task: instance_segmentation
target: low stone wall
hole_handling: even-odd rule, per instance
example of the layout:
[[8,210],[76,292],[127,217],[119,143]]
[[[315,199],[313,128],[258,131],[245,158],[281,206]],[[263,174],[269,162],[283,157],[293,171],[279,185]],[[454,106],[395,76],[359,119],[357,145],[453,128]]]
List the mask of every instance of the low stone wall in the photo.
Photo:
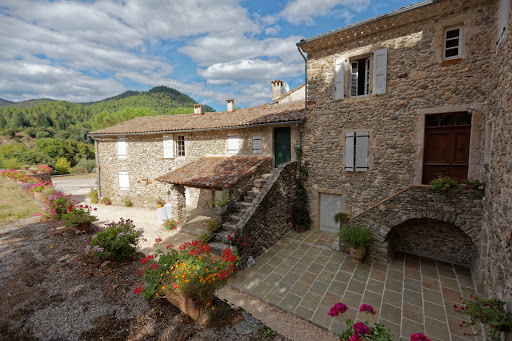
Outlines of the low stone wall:
[[237,229],[241,235],[248,238],[247,246],[242,249],[240,254],[242,267],[244,267],[249,256],[257,257],[271,247],[288,233],[293,228],[291,207],[295,196],[296,174],[296,162],[289,162],[279,166],[273,175],[267,182],[262,189],[251,206],[247,209],[237,225]]
[[50,173],[37,173],[39,174],[35,174],[29,175],[35,178],[40,180],[41,181],[49,182],[51,183],[52,181]]

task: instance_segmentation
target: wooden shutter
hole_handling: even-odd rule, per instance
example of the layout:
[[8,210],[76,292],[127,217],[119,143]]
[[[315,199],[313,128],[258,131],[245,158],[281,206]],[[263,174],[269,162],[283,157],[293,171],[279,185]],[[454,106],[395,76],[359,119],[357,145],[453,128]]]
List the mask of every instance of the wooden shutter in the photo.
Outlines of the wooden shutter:
[[262,151],[261,136],[253,136],[253,153],[261,153]]
[[164,135],[163,140],[164,158],[174,158],[174,149],[173,136],[171,135]]
[[378,50],[374,52],[373,59],[373,94],[376,95],[385,94],[386,90],[386,83],[387,61],[387,48],[383,48]]
[[508,0],[501,0],[499,12],[498,30],[498,34],[497,45],[500,45],[504,38],[506,34],[507,25],[508,17]]
[[356,132],[355,147],[355,171],[368,171],[368,154],[369,140],[369,136],[367,132]]
[[335,81],[334,88],[334,99],[337,100],[343,100],[344,98],[344,81],[345,77],[344,72],[344,59],[336,59],[335,61],[334,72],[334,83]]
[[120,190],[129,190],[130,186],[129,181],[129,177],[128,172],[119,172],[119,186]]
[[345,154],[346,165],[345,168],[346,171],[354,171],[354,146],[355,138],[354,133],[350,132],[351,133],[346,133]]
[[228,153],[238,153],[239,149],[238,135],[228,135]]
[[126,140],[124,137],[120,137],[119,139],[118,137],[118,157],[122,159],[126,158],[127,156]]

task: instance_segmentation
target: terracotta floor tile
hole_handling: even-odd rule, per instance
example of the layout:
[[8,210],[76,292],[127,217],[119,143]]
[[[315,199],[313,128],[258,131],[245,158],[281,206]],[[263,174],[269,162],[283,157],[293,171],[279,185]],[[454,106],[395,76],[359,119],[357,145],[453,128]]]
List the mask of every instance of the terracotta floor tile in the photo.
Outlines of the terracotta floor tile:
[[361,294],[363,294],[365,291],[366,284],[363,282],[354,279],[352,280],[351,280],[348,286],[347,290]]
[[402,337],[407,338],[405,339],[410,339],[411,333],[423,333],[425,332],[423,323],[421,321],[421,323],[404,318],[403,320],[402,318]]
[[428,289],[440,291],[440,284],[438,280],[433,279],[424,277],[423,279],[422,277],[422,284],[424,288],[428,288]]
[[420,264],[419,262],[406,259],[405,264],[405,269],[410,269],[419,271],[420,269]]
[[384,304],[383,302],[381,311],[380,316],[381,319],[385,319],[391,322],[401,325],[402,321],[401,322],[402,319],[401,308],[396,307],[385,303]]
[[439,340],[450,340],[450,334],[448,326],[448,324],[437,320],[426,317],[425,320],[425,328],[427,333],[426,336],[430,338],[435,338]]
[[421,275],[420,271],[414,270],[410,268],[405,268],[404,274],[405,278],[408,278],[417,280],[421,280]]
[[423,310],[422,308],[412,304],[406,303],[404,301],[403,306],[403,316],[413,321],[423,324],[423,321],[424,317]]
[[438,270],[440,276],[448,277],[453,279],[457,279],[456,278],[455,272],[451,269],[442,267],[439,267]]
[[384,282],[386,277],[386,272],[374,269],[373,269],[370,274],[370,278]]
[[423,299],[426,301],[432,302],[441,305],[445,304],[444,303],[441,292],[438,290],[432,290],[425,288],[423,288]]
[[458,304],[460,303],[460,299],[462,296],[461,292],[460,291],[447,288],[442,288],[442,291],[444,300],[447,300],[455,303]]

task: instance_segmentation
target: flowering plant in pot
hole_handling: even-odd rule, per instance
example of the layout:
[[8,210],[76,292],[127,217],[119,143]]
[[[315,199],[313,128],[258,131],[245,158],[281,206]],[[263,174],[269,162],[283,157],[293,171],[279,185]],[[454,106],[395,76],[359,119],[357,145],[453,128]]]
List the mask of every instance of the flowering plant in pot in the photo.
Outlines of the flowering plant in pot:
[[212,233],[217,231],[222,228],[222,223],[220,219],[210,219],[206,224],[206,230]]
[[165,229],[169,230],[173,230],[177,228],[178,222],[174,219],[166,219],[162,225]]
[[165,205],[165,201],[163,199],[159,198],[156,199],[157,208],[161,208]]
[[71,205],[62,216],[62,220],[65,222],[66,226],[74,227],[78,230],[86,232],[90,232],[91,223],[99,219],[95,216],[91,215],[91,210],[98,210],[95,208],[93,208],[87,205]]
[[229,241],[231,246],[235,248],[235,250],[239,250],[246,246],[248,238],[246,237],[239,236],[237,232],[235,231],[236,232],[232,235],[228,235],[228,237],[227,237]]
[[45,173],[51,173],[52,169],[50,166],[43,164],[38,166],[37,165],[38,171],[38,172]]
[[372,244],[375,240],[373,235],[373,231],[369,228],[365,227],[355,224],[350,224],[341,228],[339,235],[340,240],[344,243],[349,247],[353,262],[358,263],[362,263],[364,258],[366,254],[366,248]]
[[66,212],[69,207],[73,205],[73,202],[70,196],[66,196],[61,192],[56,192],[58,193],[50,194],[43,202],[43,211],[34,215],[40,216],[44,219],[61,219]]
[[111,205],[111,201],[110,198],[106,197],[103,197],[101,200],[101,202],[105,205]]

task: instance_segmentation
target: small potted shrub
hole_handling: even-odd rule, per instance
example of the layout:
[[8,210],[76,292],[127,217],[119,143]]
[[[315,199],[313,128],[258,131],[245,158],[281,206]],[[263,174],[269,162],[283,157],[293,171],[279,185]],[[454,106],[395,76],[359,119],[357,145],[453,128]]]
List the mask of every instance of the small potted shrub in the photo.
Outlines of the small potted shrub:
[[27,193],[31,193],[33,194],[35,199],[39,201],[43,201],[45,198],[45,196],[43,192],[47,187],[49,187],[47,182],[36,182],[30,184],[27,190]]
[[354,263],[362,263],[364,258],[366,254],[366,250],[367,246],[371,245],[374,241],[373,231],[369,228],[365,227],[355,224],[350,224],[345,226],[340,230],[339,235],[340,240],[349,247],[351,256]]
[[206,224],[207,231],[208,231],[211,233],[213,233],[217,231],[222,228],[222,224],[220,219],[211,219],[213,220],[209,220]]
[[168,219],[166,220],[165,220],[162,226],[166,229],[169,230],[173,230],[177,228],[178,222],[174,219]]
[[93,188],[91,188],[89,193],[87,197],[88,197],[91,203],[96,204],[99,202],[98,193],[97,189]]
[[110,198],[106,197],[103,197],[101,201],[104,205],[111,205],[111,201]]
[[216,206],[218,213],[220,214],[226,211],[228,206],[227,206],[229,202],[229,197],[224,197],[224,196],[221,198],[213,198],[212,200],[212,204]]
[[133,204],[130,198],[126,198],[124,201],[124,203],[126,207],[130,207],[134,205]]
[[157,208],[161,208],[165,205],[165,201],[163,199],[159,198],[157,199],[156,200]]
[[37,166],[38,170],[38,173],[51,173],[52,169],[47,165],[43,165],[45,164]]
[[86,232],[90,232],[92,222],[93,222],[99,219],[91,214],[91,210],[98,210],[95,208],[93,208],[87,205],[78,205],[76,206],[71,206],[67,209],[66,213],[62,215],[62,220],[65,222],[66,226],[72,227],[79,231]]
[[247,245],[247,237],[245,237],[239,236],[237,232],[236,232],[232,235],[228,235],[228,239],[230,243],[230,248],[232,248],[236,255],[241,249]]

